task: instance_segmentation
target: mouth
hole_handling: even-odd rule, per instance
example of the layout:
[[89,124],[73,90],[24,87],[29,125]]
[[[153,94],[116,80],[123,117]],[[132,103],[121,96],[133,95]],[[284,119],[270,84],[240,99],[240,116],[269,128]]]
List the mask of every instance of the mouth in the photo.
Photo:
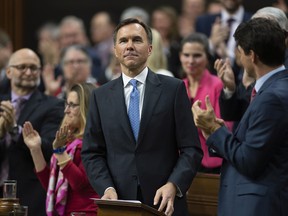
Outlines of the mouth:
[[132,52],[124,54],[124,58],[135,57],[139,56],[135,53],[130,53]]

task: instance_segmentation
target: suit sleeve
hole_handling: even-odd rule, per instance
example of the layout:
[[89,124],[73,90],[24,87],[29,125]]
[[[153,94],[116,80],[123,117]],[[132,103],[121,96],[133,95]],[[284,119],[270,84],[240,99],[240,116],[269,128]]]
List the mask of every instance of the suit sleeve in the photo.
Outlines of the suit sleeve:
[[62,100],[57,100],[54,98],[50,100],[48,99],[44,106],[50,107],[49,108],[46,112],[45,116],[42,121],[40,130],[36,129],[39,133],[41,137],[42,141],[42,146],[41,144],[42,151],[46,161],[49,162],[52,155],[52,143],[55,137],[56,132],[58,129],[63,118],[64,110],[64,104]]
[[235,135],[231,134],[225,127],[222,127],[213,133],[207,140],[207,145],[214,150],[224,158],[242,174],[251,178],[256,178],[262,173],[271,159],[272,153],[277,148],[279,148],[278,144],[282,142],[281,139],[286,136],[287,130],[287,126],[285,126],[287,121],[286,109],[278,98],[275,95],[269,94],[264,95],[257,101],[257,97],[254,102],[258,104],[251,104],[239,125],[238,131]]
[[96,91],[94,91],[91,97],[89,110],[87,118],[86,126],[83,141],[82,149],[81,154],[84,167],[91,184],[95,191],[101,196],[103,195],[105,190],[109,187],[114,187],[113,183],[106,160],[106,145],[101,124],[101,119],[100,117],[96,99]]
[[178,160],[170,177],[168,181],[170,181],[177,185],[183,195],[189,188],[193,179],[197,172],[199,166],[200,166],[203,154],[200,143],[198,134],[197,129],[194,123],[191,108],[191,104],[188,98],[184,83],[181,83],[178,88],[176,94],[174,106],[174,117],[175,119],[177,143],[179,151],[179,156]]

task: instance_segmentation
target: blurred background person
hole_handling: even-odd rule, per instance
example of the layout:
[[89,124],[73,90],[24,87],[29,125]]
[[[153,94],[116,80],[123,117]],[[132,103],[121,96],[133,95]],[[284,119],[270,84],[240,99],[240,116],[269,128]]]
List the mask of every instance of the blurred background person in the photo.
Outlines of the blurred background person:
[[8,78],[6,76],[6,67],[8,63],[10,57],[13,51],[13,46],[11,40],[9,36],[4,30],[0,28],[0,93],[5,94],[9,92],[10,92],[10,82]]
[[182,0],[181,5],[181,12],[178,17],[178,31],[181,38],[183,38],[189,35],[194,32],[195,32],[195,26],[196,18],[200,15],[202,15],[205,11],[206,4],[206,0]]
[[37,32],[38,44],[38,52],[42,61],[42,62],[45,66],[46,64],[57,65],[59,61],[60,52],[59,41],[59,29],[57,24],[50,22],[46,22],[48,23],[45,23],[39,28]]
[[220,1],[221,0],[208,0],[210,1],[206,1],[206,13],[209,14],[220,14],[222,9],[222,5]]
[[46,193],[35,174],[33,162],[28,149],[23,140],[22,133],[22,128],[25,121],[30,121],[41,137],[42,143],[41,148],[46,162],[49,163],[53,150],[51,144],[55,137],[55,134],[63,117],[63,113],[64,105],[63,101],[54,97],[50,97],[44,94],[37,89],[40,77],[41,66],[39,58],[35,52],[27,48],[18,50],[11,55],[7,67],[6,74],[11,84],[11,91],[5,95],[0,95],[0,106],[1,110],[0,115],[0,138],[1,154],[5,156],[4,160],[1,164],[0,177],[1,181],[8,179],[17,180],[17,195],[21,204],[29,207],[29,215],[45,216],[45,201]]
[[85,212],[87,216],[93,216],[97,215],[97,208],[94,202],[91,198],[99,198],[99,197],[90,185],[83,166],[81,159],[82,140],[85,126],[86,124],[86,116],[88,108],[91,91],[96,88],[94,84],[88,83],[74,85],[68,95],[65,107],[64,118],[60,128],[57,132],[53,145],[54,153],[51,159],[50,166],[46,161],[41,150],[42,140],[38,132],[35,130],[30,122],[25,122],[23,129],[23,133],[24,141],[30,151],[34,164],[37,175],[42,185],[47,192],[46,205],[46,211],[48,216],[58,215],[69,216],[73,212]]
[[93,77],[91,72],[92,62],[91,58],[85,47],[78,45],[73,45],[63,49],[60,58],[60,66],[63,72],[63,77],[61,76],[55,79],[54,73],[52,68],[48,66],[45,67],[43,73],[43,80],[45,84],[46,94],[55,96],[59,98],[65,99],[70,90],[72,86],[78,83],[88,82],[90,83],[97,84],[96,79]]
[[[198,17],[196,23],[196,31],[203,33],[209,38],[210,44],[210,48],[216,58],[224,58],[228,57],[232,65],[235,76],[236,82],[239,83],[242,77],[239,73],[240,69],[235,62],[235,53],[236,43],[233,37],[233,35],[238,25],[243,22],[247,21],[251,18],[252,14],[249,13],[244,9],[242,0],[220,0],[222,7],[222,11],[218,14],[208,14]],[[216,73],[213,69],[213,73],[217,74]]]
[[149,24],[150,22],[150,16],[148,12],[144,9],[138,6],[132,6],[127,8],[121,13],[120,17],[120,21],[123,21],[124,19],[131,18],[135,18],[145,23],[145,24]]
[[168,70],[172,72],[174,76],[179,78],[181,74],[178,74],[179,70],[181,67],[178,54],[179,54],[179,44],[180,38],[178,32],[178,30],[177,13],[175,9],[169,6],[164,6],[156,8],[152,13],[151,18],[151,27],[157,30],[160,34],[162,38],[163,44],[164,52],[167,57],[168,63]]
[[158,74],[160,74],[169,76],[174,77],[173,73],[167,70],[167,57],[164,52],[162,40],[161,36],[157,30],[153,29],[151,29],[152,33],[152,39],[153,37],[152,44],[152,50],[151,54],[148,59],[147,64],[148,67],[153,71]]
[[[209,48],[209,43],[208,39],[204,34],[198,33],[193,33],[182,40],[181,44],[180,55],[180,59],[185,76],[184,81],[186,88],[188,96],[193,104],[194,101],[201,100],[203,101],[208,94],[212,105],[215,111],[217,117],[220,117],[219,99],[220,93],[223,87],[221,80],[216,76],[211,74],[209,70],[210,65],[211,55]],[[198,129],[198,132],[202,148],[204,154],[199,172],[216,173],[220,173],[220,168],[222,164],[222,159],[218,157],[210,157],[210,153],[206,144],[206,142],[200,129]],[[202,109],[206,109],[204,102],[200,105]],[[231,129],[232,123],[226,123]]]
[[92,17],[90,30],[91,34],[92,47],[100,58],[102,68],[104,69],[108,66],[113,50],[113,31],[115,27],[115,23],[113,21],[111,16],[108,12],[104,11],[102,11],[97,13]]

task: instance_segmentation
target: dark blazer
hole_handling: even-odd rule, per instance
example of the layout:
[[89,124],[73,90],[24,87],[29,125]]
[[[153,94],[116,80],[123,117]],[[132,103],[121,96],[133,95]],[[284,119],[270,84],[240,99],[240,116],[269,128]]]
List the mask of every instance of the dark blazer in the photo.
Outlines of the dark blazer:
[[[220,17],[221,19],[221,15],[220,13],[218,14],[206,14],[198,17],[196,21],[195,28],[196,32],[199,32],[205,34],[208,38],[211,34],[212,26],[214,23],[217,17]],[[252,16],[252,14],[248,12],[245,11],[243,17],[242,22],[248,21]]]
[[[46,193],[35,174],[34,164],[29,150],[23,140],[22,134],[20,134],[18,139],[12,140],[11,143],[6,151],[6,156],[8,156],[9,162],[9,179],[17,180],[17,196],[20,200],[20,205],[27,205],[29,208],[29,215],[34,216],[42,216],[46,215],[45,209]],[[63,101],[52,97],[49,97],[38,91],[35,91],[26,103],[21,113],[17,123],[22,126],[25,121],[30,121],[36,131],[40,134],[42,142],[42,150],[47,163],[49,164],[52,153],[52,144],[57,130],[63,117],[64,105]],[[11,94],[1,97],[1,100],[10,100]],[[0,144],[3,147],[6,143],[6,139],[1,139]]]
[[222,118],[226,121],[240,121],[242,117],[250,103],[251,93],[253,88],[255,84],[255,82],[254,82],[246,89],[242,82],[240,82],[236,89],[235,93],[234,93],[230,99],[225,98],[224,91],[222,90],[219,98],[219,102],[221,117]]
[[257,215],[266,216],[272,216],[276,215],[281,216],[288,215],[288,162],[287,158],[288,152],[288,96],[287,92],[288,80],[288,71],[284,70],[272,76],[265,82],[248,108],[241,120],[237,129],[233,135],[224,127],[220,128],[208,138],[207,145],[224,158],[221,174],[221,182],[219,196],[218,216],[253,216]]
[[177,185],[184,197],[180,198],[175,197],[175,215],[187,215],[186,197],[185,195],[194,177],[201,162],[202,156],[202,152],[196,128],[194,124],[191,112],[191,105],[187,96],[184,84],[181,80],[161,75],[157,75],[149,70],[146,81],[144,101],[139,133],[138,140],[135,141],[130,124],[125,103],[122,77],[112,81],[95,90],[92,96],[84,137],[82,151],[82,160],[91,183],[94,188],[101,197],[106,189],[111,186],[115,188],[118,194],[119,199],[137,200],[137,189],[138,185],[141,187],[144,203],[153,207],[153,199],[158,189],[169,181]]

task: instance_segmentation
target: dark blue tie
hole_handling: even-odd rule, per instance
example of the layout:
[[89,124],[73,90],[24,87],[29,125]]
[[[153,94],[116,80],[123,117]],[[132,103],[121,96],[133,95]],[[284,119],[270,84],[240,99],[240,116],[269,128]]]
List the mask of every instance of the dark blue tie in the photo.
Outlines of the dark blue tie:
[[139,101],[139,91],[137,88],[137,80],[133,79],[131,79],[129,83],[133,86],[132,93],[131,91],[130,97],[130,101],[128,110],[128,114],[130,121],[130,122],[135,139],[137,141],[139,129],[140,121]]

